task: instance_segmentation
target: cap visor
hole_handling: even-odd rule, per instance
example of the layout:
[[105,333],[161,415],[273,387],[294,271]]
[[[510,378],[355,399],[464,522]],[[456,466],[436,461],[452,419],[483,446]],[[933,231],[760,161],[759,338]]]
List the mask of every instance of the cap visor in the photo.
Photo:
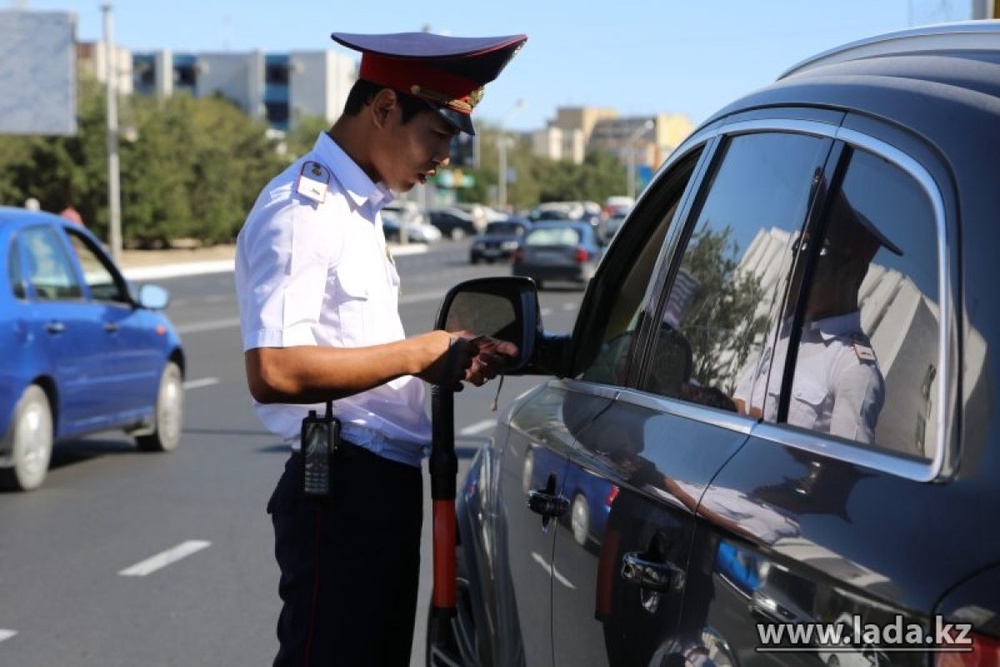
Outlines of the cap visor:
[[475,129],[470,115],[458,112],[446,107],[435,107],[437,112],[451,124],[459,130],[469,135],[476,135]]

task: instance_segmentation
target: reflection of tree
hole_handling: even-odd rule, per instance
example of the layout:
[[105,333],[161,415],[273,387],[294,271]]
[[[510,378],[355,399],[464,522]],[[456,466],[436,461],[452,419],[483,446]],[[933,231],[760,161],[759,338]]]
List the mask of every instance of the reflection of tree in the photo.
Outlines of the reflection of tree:
[[711,229],[707,223],[696,230],[684,258],[682,270],[687,271],[698,283],[699,287],[689,307],[683,315],[683,330],[692,348],[694,363],[694,377],[701,386],[718,386],[729,395],[734,390],[736,373],[745,364],[755,340],[762,334],[766,326],[766,316],[756,314],[764,294],[759,277],[738,270],[739,245],[730,239],[732,231],[728,225],[722,230]]

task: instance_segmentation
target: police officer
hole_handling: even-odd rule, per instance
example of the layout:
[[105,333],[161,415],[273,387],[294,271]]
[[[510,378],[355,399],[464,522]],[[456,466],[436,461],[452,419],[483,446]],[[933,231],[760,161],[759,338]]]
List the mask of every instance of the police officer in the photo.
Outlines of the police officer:
[[[868,337],[862,329],[858,294],[871,262],[881,246],[898,255],[902,251],[885,237],[872,222],[853,208],[841,190],[834,198],[821,247],[814,251],[815,270],[799,341],[787,420],[789,424],[865,443],[872,443],[885,396],[884,378]],[[787,355],[791,315],[801,283],[803,263],[797,263],[787,302],[788,310],[779,330],[771,335],[764,358],[741,377],[733,396],[739,411],[770,421],[775,421],[782,374]],[[808,252],[808,238],[792,243],[793,252]]]
[[[318,138],[313,148],[264,187],[237,238],[236,278],[247,379],[256,410],[264,425],[288,442],[293,452],[269,502],[283,605],[277,629],[280,646],[274,665],[409,665],[418,586],[422,491],[421,458],[428,453],[430,437],[423,381],[459,389],[463,381],[479,386],[493,377],[517,351],[514,345],[464,332],[435,331],[405,338],[398,312],[399,277],[386,245],[379,211],[395,197],[432,177],[448,161],[450,141],[458,132],[474,133],[471,115],[486,83],[496,78],[526,39],[523,35],[494,38],[455,38],[422,33],[363,35],[334,33],[333,40],[362,53],[359,79],[350,91],[342,116]],[[329,400],[343,436],[332,458],[329,492],[326,497],[305,496],[300,434],[309,409],[322,413]]]

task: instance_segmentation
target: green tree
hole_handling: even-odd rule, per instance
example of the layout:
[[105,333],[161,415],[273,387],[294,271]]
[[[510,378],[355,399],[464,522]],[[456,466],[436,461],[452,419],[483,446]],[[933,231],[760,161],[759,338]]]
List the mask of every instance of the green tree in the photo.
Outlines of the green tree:
[[739,247],[731,238],[732,228],[711,229],[707,222],[693,234],[681,267],[698,285],[694,298],[683,314],[682,330],[691,346],[694,364],[693,375],[703,387],[718,387],[729,396],[735,389],[735,375],[745,364],[755,340],[763,333],[766,326],[766,317],[757,313],[758,306],[763,301],[764,293],[757,276],[738,270]]

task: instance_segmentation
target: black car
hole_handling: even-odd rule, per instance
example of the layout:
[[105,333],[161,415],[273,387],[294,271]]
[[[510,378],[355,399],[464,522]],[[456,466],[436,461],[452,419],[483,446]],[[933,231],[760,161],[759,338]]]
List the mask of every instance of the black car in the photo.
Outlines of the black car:
[[459,240],[477,234],[480,230],[474,217],[470,214],[460,209],[451,207],[428,211],[429,223],[438,228],[444,237],[454,240]]
[[[735,101],[705,122],[673,152],[640,198],[588,286],[571,335],[545,333],[535,285],[522,277],[483,278],[453,288],[442,305],[442,320],[456,330],[495,321],[495,335],[517,342],[524,355],[509,373],[545,375],[540,384],[501,411],[494,436],[477,454],[458,494],[458,609],[453,619],[431,615],[427,664],[594,665],[989,665],[1000,658],[1000,533],[990,517],[1000,501],[1000,357],[989,350],[1000,338],[999,264],[996,255],[1000,186],[1000,24],[980,21],[908,30],[832,49],[791,69],[772,85]],[[595,476],[610,486],[605,526],[582,543],[573,534],[573,478]]]
[[539,288],[553,281],[571,282],[584,287],[593,276],[602,257],[603,243],[596,229],[584,220],[543,220],[535,223],[512,253],[511,275],[531,277]]
[[482,261],[489,263],[499,260],[508,260],[517,248],[521,240],[531,227],[531,222],[524,218],[513,217],[488,223],[483,233],[474,237],[471,243],[469,253],[469,260],[472,265]]

